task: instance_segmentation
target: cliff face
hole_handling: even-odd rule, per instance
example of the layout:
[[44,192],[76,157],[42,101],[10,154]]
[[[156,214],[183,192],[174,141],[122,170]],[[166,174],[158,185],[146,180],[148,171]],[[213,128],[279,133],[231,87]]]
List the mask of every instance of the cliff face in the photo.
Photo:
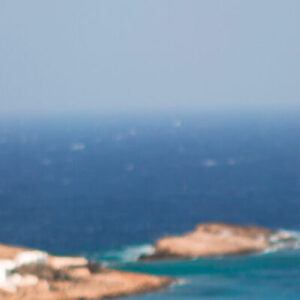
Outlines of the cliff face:
[[[7,272],[0,283],[0,299],[11,300],[64,300],[95,299],[110,298],[126,296],[158,290],[166,287],[173,283],[173,279],[166,277],[161,277],[135,273],[117,271],[103,268],[96,264],[92,264],[84,258],[61,257],[51,256],[44,252],[2,245],[0,245],[0,270]],[[18,263],[18,257],[26,257],[25,264]],[[7,269],[8,261],[16,267]]]
[[170,259],[205,257],[210,257],[247,254],[261,251],[267,248],[270,244],[270,239],[273,233],[269,230],[264,228],[252,226],[243,226],[215,223],[198,225],[194,231],[181,236],[176,236],[163,238],[158,241],[155,246],[155,251],[153,255],[141,257],[141,260]]

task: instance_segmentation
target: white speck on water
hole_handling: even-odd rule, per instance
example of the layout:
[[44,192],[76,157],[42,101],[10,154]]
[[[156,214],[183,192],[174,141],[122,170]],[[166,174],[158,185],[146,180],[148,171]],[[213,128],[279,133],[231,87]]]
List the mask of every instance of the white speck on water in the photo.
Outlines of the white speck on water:
[[129,172],[134,170],[134,164],[132,163],[127,163],[124,168],[126,172],[127,170]]
[[217,166],[217,162],[215,160],[211,159],[207,159],[203,161],[202,164],[204,167],[213,167]]
[[86,145],[82,143],[75,143],[71,146],[71,150],[74,151],[80,151],[85,149],[86,147]]
[[136,136],[136,132],[135,129],[131,129],[129,132],[129,135],[132,136]]
[[52,163],[51,159],[47,158],[46,158],[42,160],[42,164],[45,166],[48,166],[52,164]]
[[176,120],[173,122],[173,126],[176,128],[182,127],[181,126],[181,121],[180,120]]

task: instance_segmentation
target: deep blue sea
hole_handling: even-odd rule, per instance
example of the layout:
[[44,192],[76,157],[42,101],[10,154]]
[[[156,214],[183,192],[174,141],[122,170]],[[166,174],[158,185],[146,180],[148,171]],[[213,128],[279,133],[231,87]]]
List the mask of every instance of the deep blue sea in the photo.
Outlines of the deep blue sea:
[[176,276],[183,282],[164,292],[129,298],[150,300],[193,299],[300,299],[300,250],[294,249],[244,257],[193,260],[178,262],[138,263],[134,260],[138,254],[149,249],[149,245],[162,236],[181,233],[193,229],[195,225],[202,222],[215,221],[261,225],[276,229],[300,231],[300,114],[293,113],[259,114],[194,114],[189,115],[125,116],[98,117],[94,116],[11,118],[0,119],[0,242],[39,248],[58,254],[76,254],[107,261],[111,266],[122,269]]

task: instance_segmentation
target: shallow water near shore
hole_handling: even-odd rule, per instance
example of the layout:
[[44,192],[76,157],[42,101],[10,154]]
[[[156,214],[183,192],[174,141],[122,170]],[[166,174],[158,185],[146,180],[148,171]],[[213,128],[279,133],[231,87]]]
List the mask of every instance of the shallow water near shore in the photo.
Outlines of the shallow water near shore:
[[300,118],[294,115],[254,116],[230,116],[163,116],[155,118],[108,119],[94,118],[30,120],[0,120],[0,215],[1,219],[0,242],[42,249],[57,254],[76,254],[106,261],[111,266],[121,269],[175,276],[184,282],[162,292],[129,298],[130,299],[300,299],[300,254],[298,249],[275,251],[253,256],[169,262],[139,263],[134,261],[140,253],[152,251],[151,244],[158,238],[172,234],[180,234],[193,229],[197,223],[220,221],[241,224],[255,224],[273,229],[300,230]]
[[91,258],[106,261],[107,266],[123,270],[138,272],[144,272],[156,275],[165,275],[174,277],[178,279],[178,283],[170,288],[161,292],[140,296],[130,297],[127,299],[164,300],[176,299],[180,300],[189,299],[299,299],[300,291],[299,283],[300,277],[300,250],[296,248],[288,250],[280,250],[246,256],[215,258],[199,259],[176,261],[140,262],[136,261],[137,253],[149,253],[151,250],[150,245],[142,245],[138,246],[133,246],[118,250],[109,251],[91,255]]
[[[266,257],[254,257],[230,259],[223,259],[214,261],[210,260],[201,260],[186,262],[178,262],[168,265],[160,263],[154,266],[129,266],[125,269],[131,269],[135,271],[141,271],[152,272],[155,274],[166,274],[176,276],[184,280],[183,284],[173,287],[169,290],[157,294],[147,295],[144,299],[227,299],[299,299],[300,254],[271,254]],[[140,297],[132,297],[131,299],[140,299]]]
[[[299,283],[300,273],[300,253],[274,253],[261,256],[256,256],[241,258],[231,258],[211,260],[201,260],[167,263],[156,263],[152,265],[130,265],[123,268],[137,271],[141,271],[150,272],[154,274],[166,274],[178,277],[185,282],[160,293],[148,295],[142,298],[147,300],[180,299],[285,299],[299,299],[300,291]],[[131,299],[142,299],[141,296],[128,298]]]

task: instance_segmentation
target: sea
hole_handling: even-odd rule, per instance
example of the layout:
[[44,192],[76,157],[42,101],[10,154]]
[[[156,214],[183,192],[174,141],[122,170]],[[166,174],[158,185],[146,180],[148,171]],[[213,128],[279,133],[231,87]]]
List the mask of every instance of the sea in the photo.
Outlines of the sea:
[[300,241],[300,113],[279,111],[273,113],[261,111],[237,113],[192,113],[101,115],[35,116],[0,117],[0,242],[42,249],[60,255],[82,255],[117,269],[173,276],[178,279],[178,284],[159,292],[127,298],[144,300],[235,299],[300,299],[300,250],[297,243],[292,249],[271,249],[262,253],[247,256],[155,262],[137,262],[138,255],[153,252],[153,243],[161,237],[188,232],[201,222],[228,222],[238,224],[253,224],[290,232]]

